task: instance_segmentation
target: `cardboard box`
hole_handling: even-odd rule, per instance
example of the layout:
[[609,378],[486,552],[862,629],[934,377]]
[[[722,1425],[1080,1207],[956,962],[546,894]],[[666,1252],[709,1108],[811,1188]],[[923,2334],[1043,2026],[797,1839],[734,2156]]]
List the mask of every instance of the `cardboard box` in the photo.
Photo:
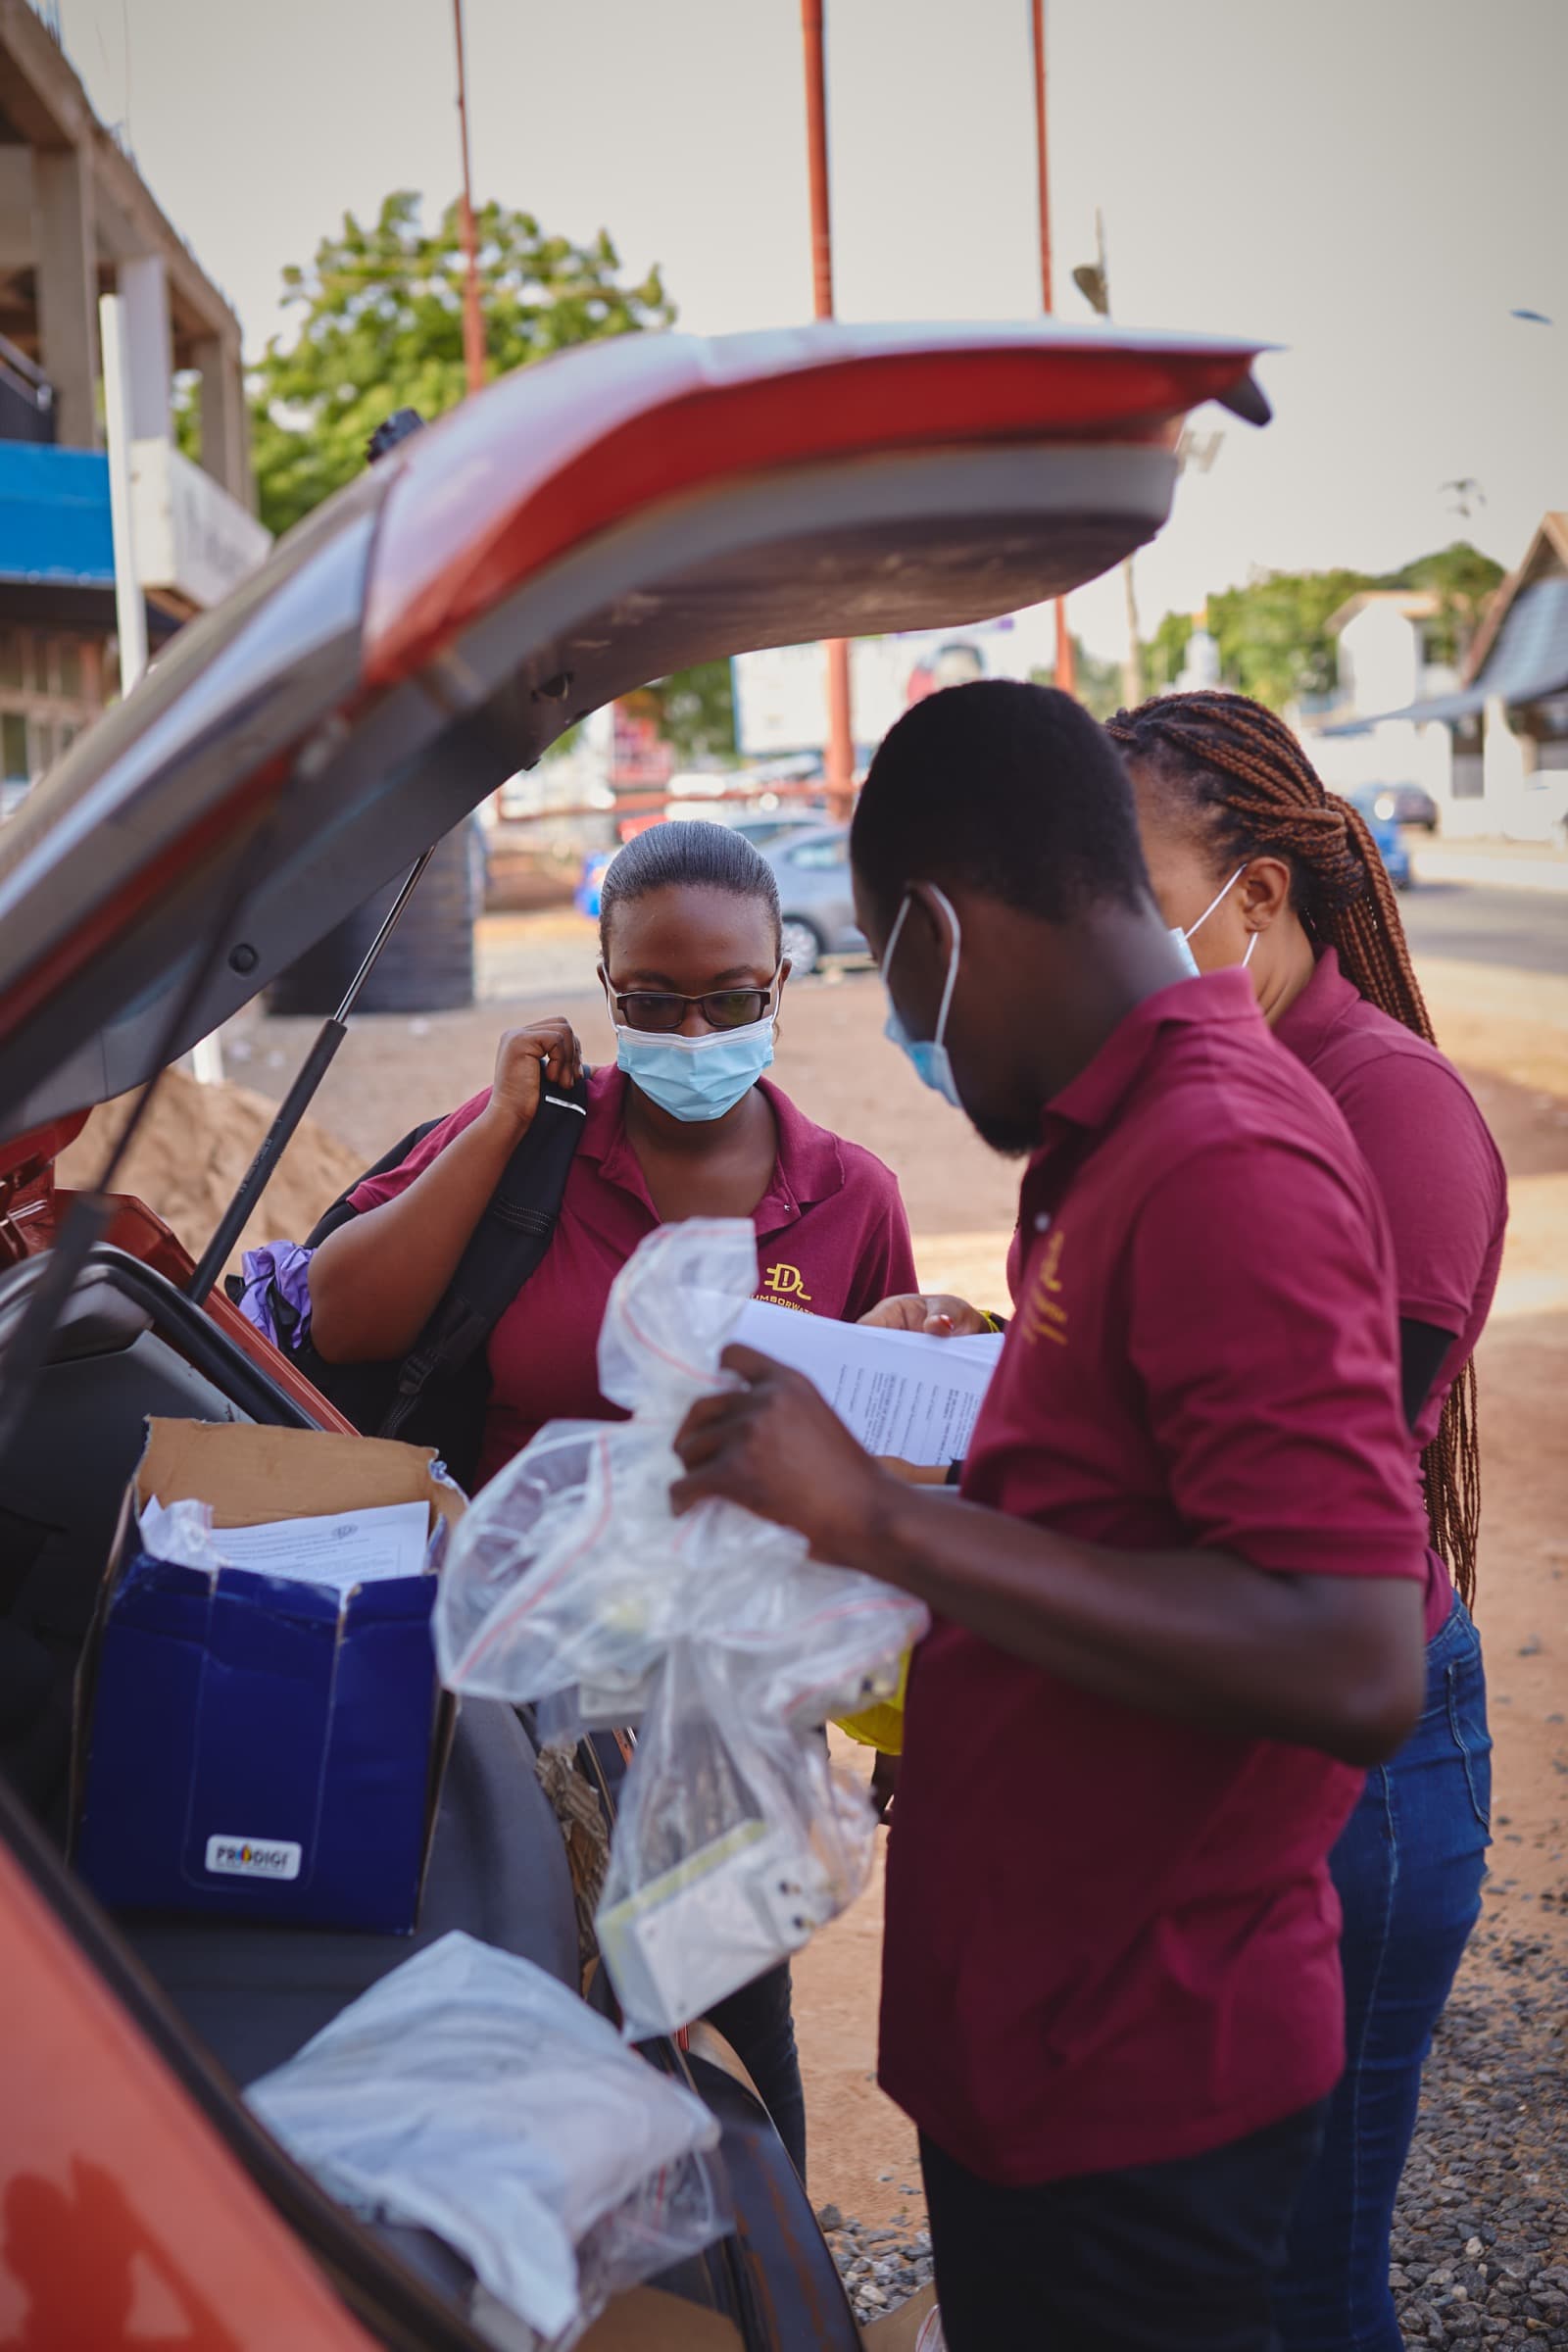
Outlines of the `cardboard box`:
[[[466,1507],[459,1492],[434,1478],[428,1450],[368,1438],[248,1425],[155,1420],[125,1500],[77,1682],[72,1858],[91,1889],[110,1907],[225,1914],[252,1920],[406,1934],[416,1927],[453,1712],[437,1682],[429,1622],[444,1533]],[[213,1572],[151,1560],[141,1551],[136,1513],[155,1494],[165,1505],[190,1497],[210,1504],[216,1530],[417,1499],[427,1502],[431,1539],[424,1575],[368,1582],[340,1598],[318,1587],[235,1568]]]
[[860,2332],[865,2352],[946,2352],[934,2285],[927,2285],[891,2313],[863,2326]]

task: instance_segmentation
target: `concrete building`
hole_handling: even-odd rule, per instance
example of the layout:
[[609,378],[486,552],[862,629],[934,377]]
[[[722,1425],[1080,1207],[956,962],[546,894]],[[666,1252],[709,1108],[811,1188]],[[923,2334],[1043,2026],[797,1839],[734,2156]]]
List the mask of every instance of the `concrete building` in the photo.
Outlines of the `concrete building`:
[[1330,615],[1326,627],[1336,642],[1336,692],[1323,707],[1296,713],[1297,723],[1324,782],[1343,792],[1370,785],[1415,784],[1427,790],[1439,807],[1441,823],[1448,830],[1452,781],[1452,738],[1447,725],[1415,719],[1412,707],[1456,688],[1458,673],[1436,657],[1434,646],[1441,601],[1428,591],[1371,590],[1356,594]]
[[1436,612],[1435,600],[1410,594],[1352,598],[1328,624],[1338,634],[1340,697],[1307,739],[1322,775],[1333,784],[1418,782],[1434,795],[1445,833],[1543,841],[1562,840],[1568,812],[1568,513],[1545,514],[1521,564],[1495,591],[1459,674],[1425,659],[1421,624]]
[[[189,614],[217,601],[262,561],[270,539],[256,519],[238,319],[91,107],[58,38],[26,0],[0,0],[0,782],[12,798],[46,767],[117,689],[113,550],[102,416],[99,295],[119,294],[124,328],[133,453],[133,540],[154,646]],[[172,402],[175,373],[198,377],[199,465],[174,447]]]

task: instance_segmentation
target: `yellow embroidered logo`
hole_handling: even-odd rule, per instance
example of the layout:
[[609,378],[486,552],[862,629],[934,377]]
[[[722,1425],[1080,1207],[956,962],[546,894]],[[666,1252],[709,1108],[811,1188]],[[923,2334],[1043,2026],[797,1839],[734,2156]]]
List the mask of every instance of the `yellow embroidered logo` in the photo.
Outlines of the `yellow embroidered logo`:
[[1020,1317],[1025,1337],[1031,1344],[1044,1337],[1063,1347],[1067,1345],[1068,1312],[1057,1300],[1063,1287],[1060,1270],[1065,1235],[1059,1227],[1051,1232],[1028,1293]]
[[812,1295],[805,1291],[802,1276],[798,1268],[784,1264],[776,1264],[762,1278],[764,1290],[775,1298],[792,1298],[808,1303]]

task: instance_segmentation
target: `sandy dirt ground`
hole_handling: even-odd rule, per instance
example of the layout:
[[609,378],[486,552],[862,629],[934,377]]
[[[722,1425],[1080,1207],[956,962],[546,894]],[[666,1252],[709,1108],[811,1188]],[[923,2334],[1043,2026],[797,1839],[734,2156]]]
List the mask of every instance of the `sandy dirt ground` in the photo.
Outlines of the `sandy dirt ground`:
[[[1551,1972],[1568,1952],[1568,1482],[1561,1426],[1568,1357],[1568,978],[1431,960],[1422,967],[1440,1035],[1475,1086],[1509,1164],[1514,1215],[1500,1295],[1481,1358],[1486,1514],[1478,1614],[1487,1646],[1496,1745],[1494,1872],[1485,1933],[1468,1958],[1460,1995],[1473,2000],[1513,1998],[1497,1955],[1526,1947]],[[924,1094],[880,1035],[885,1006],[874,975],[859,970],[813,981],[787,998],[777,1076],[814,1117],[871,1147],[900,1173],[925,1283],[1001,1303],[1017,1171],[987,1152],[962,1122]],[[316,1104],[317,1122],[368,1160],[417,1120],[445,1110],[486,1083],[498,1031],[523,1013],[562,1009],[576,1018],[591,1057],[607,1054],[611,1036],[591,980],[595,953],[589,927],[570,913],[490,917],[480,957],[486,1001],[470,1011],[416,1021],[388,1017],[359,1023]],[[812,2196],[867,2223],[918,2229],[922,2220],[912,2132],[873,2083],[881,1910],[879,1883],[797,1962],[797,2003],[810,2115]],[[251,1014],[228,1030],[229,1073],[263,1095],[280,1095],[305,1047],[312,1025]],[[1562,2148],[1544,2120],[1541,2163],[1560,2167]]]

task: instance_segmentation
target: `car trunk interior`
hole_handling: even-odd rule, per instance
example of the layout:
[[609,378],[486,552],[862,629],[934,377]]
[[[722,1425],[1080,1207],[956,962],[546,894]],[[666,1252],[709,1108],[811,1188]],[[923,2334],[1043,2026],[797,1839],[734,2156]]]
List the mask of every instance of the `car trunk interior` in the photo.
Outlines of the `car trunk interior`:
[[[106,1919],[68,1871],[73,1682],[149,1415],[310,1426],[302,1411],[165,1276],[118,1249],[93,1250],[59,1320],[11,1462],[0,1519],[0,1771],[35,1824],[35,1876],[63,1915],[134,1994],[138,2020],[260,2181],[385,2342],[477,2344],[466,2322],[476,2284],[466,2263],[428,2231],[356,2221],[331,2204],[270,2143],[239,2103],[244,2086],[288,2058],[379,1977],[454,1929],[530,1960],[575,1989],[581,1977],[575,1898],[561,1829],[535,1774],[535,1748],[522,1716],[498,1702],[466,1700],[448,1758],[419,1925],[410,1937],[145,1914]],[[717,2115],[738,2220],[733,2236],[662,2277],[665,2290],[731,2318],[748,2348],[807,2341],[847,2352],[858,2341],[827,2249],[760,2102],[721,2063],[661,2043],[648,2056],[697,2089]],[[42,1270],[37,1256],[0,1272],[0,1349]]]

